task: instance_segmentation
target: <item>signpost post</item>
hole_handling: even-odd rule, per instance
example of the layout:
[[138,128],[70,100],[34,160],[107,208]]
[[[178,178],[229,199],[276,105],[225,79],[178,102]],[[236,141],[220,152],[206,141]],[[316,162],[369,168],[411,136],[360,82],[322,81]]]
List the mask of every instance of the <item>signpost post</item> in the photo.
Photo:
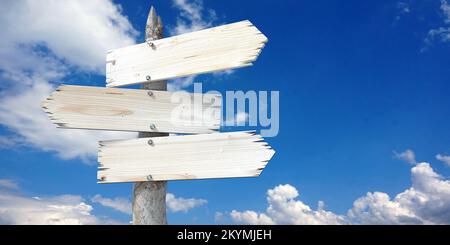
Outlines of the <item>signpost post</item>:
[[[163,225],[167,224],[166,207],[167,181],[150,181],[136,182],[133,187],[132,200],[132,220],[134,225]],[[147,20],[145,34],[145,41],[150,43],[151,41],[163,38],[163,24],[160,17],[156,13],[155,9],[152,5]],[[151,82],[143,84],[141,88],[148,90],[159,90],[163,91],[167,90],[167,81],[159,81],[157,82]],[[148,137],[152,137],[169,136],[165,133],[157,133],[139,132],[139,138]]]
[[[163,39],[163,23],[152,6],[147,21],[144,43],[109,51],[107,55],[106,74],[106,87],[112,87],[141,84],[141,89],[126,89],[62,85],[41,104],[57,127],[102,130],[139,131],[138,139],[101,141],[98,154],[99,167],[97,175],[99,183],[134,182],[132,200],[133,224],[167,224],[166,209],[167,180],[250,177],[258,177],[275,152],[256,132],[237,132],[219,133],[222,104],[222,97],[217,94],[180,94],[167,92],[166,79],[252,65],[268,40],[250,21],[243,21]],[[197,97],[201,98],[201,111],[196,111],[198,101]],[[185,100],[174,100],[174,94],[179,99],[184,95],[190,98]],[[194,134],[190,135],[169,136],[169,133]],[[180,117],[173,117],[181,106]],[[192,111],[192,97],[194,103]]]

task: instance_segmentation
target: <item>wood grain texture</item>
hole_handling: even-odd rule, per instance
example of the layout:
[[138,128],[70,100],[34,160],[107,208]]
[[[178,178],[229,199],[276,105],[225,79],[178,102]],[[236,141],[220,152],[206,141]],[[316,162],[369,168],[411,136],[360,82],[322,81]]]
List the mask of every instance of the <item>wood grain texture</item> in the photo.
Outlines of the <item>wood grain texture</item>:
[[108,51],[107,55],[106,76],[107,87],[113,87],[174,78],[196,74],[218,71],[241,67],[250,66],[256,59],[267,41],[267,39],[249,20],[243,21],[158,40],[151,41],[151,45],[144,43]]
[[[217,131],[220,127],[221,107],[221,94],[206,94],[172,93],[164,91],[108,88],[85,86],[75,86],[63,85],[58,88],[42,105],[52,121],[59,127],[66,128],[75,128],[109,130],[145,132],[192,133],[209,133]],[[191,103],[195,98],[203,108],[195,111]],[[151,96],[147,93],[151,91]]]
[[130,182],[146,181],[150,179],[155,181],[164,180],[200,179],[217,178],[250,177],[258,177],[275,152],[261,137],[253,132],[233,132],[231,133],[222,133],[165,137],[145,138],[128,140],[106,141],[101,141],[98,156],[99,166],[98,175],[99,183]]

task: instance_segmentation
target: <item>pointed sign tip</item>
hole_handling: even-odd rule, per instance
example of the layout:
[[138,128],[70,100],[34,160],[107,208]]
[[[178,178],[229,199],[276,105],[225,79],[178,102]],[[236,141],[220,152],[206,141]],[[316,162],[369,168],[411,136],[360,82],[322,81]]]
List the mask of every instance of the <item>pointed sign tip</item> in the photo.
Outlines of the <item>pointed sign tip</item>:
[[153,24],[157,24],[158,20],[158,15],[154,6],[152,5],[150,8],[150,10],[148,16],[148,22],[150,21],[157,22]]
[[154,6],[151,6],[150,9],[147,19],[145,36],[145,40],[154,40],[162,38],[162,23],[161,19],[157,14],[156,10]]
[[156,14],[156,10],[153,5],[150,7],[149,16],[157,15]]

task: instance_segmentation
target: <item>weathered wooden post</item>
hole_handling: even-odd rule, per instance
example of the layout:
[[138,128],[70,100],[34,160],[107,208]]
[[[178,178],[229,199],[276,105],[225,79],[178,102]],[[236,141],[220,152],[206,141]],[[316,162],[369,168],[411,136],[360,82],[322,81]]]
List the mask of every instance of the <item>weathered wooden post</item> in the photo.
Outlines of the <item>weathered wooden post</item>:
[[[134,184],[132,198],[132,217],[134,225],[163,225],[167,224],[166,209],[166,197],[167,181],[148,181],[146,182],[138,182]],[[145,41],[150,44],[151,41],[163,38],[163,24],[160,17],[156,13],[155,8],[151,6],[146,25],[145,36]],[[156,82],[152,82],[144,83],[141,88],[148,90],[167,90],[167,81],[158,81]],[[139,132],[139,138],[152,137],[167,136],[167,133]]]

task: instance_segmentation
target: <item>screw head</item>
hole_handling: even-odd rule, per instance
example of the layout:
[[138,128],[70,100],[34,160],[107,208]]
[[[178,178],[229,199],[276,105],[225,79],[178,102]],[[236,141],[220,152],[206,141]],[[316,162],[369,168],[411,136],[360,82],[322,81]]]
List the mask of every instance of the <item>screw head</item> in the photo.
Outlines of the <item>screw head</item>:
[[154,146],[154,143],[152,139],[149,139],[147,143],[151,146]]
[[156,47],[154,43],[148,40],[146,41],[150,48],[151,47],[153,49],[157,48]]
[[152,97],[154,94],[152,91],[149,91],[147,92],[148,96]]
[[147,178],[148,181],[152,181],[153,179],[152,175],[148,175]]
[[151,80],[151,76],[149,75],[147,75],[146,78],[147,81],[150,81]]
[[150,125],[150,129],[155,130],[156,129],[156,125],[152,123]]

